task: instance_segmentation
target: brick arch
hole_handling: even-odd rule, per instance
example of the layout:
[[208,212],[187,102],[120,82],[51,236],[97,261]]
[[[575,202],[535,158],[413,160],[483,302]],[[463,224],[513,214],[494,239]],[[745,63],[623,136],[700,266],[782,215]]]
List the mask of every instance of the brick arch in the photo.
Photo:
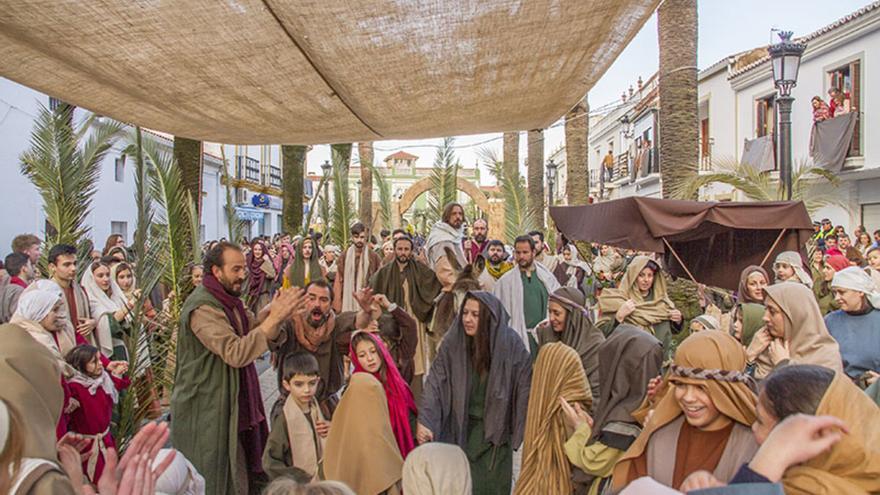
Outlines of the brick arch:
[[[398,203],[398,212],[399,218],[402,218],[419,196],[431,189],[432,185],[431,177],[425,177],[411,185],[404,193]],[[481,210],[488,213],[491,209],[488,197],[473,183],[465,179],[457,177],[457,189],[467,194],[476,204]]]

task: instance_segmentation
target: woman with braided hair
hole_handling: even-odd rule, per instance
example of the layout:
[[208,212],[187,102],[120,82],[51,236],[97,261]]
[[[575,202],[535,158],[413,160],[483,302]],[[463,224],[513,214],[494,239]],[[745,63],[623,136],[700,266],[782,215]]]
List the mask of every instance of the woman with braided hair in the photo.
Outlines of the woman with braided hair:
[[722,332],[700,332],[690,336],[679,345],[669,372],[668,383],[672,388],[658,403],[640,435],[615,466],[612,483],[615,491],[619,491],[638,478],[648,476],[668,487],[679,488],[687,476],[699,470],[711,471],[718,480],[726,482],[732,479],[741,465],[751,459],[758,447],[750,428],[756,417],[756,399],[751,378],[745,373],[746,355],[741,345],[731,336]]

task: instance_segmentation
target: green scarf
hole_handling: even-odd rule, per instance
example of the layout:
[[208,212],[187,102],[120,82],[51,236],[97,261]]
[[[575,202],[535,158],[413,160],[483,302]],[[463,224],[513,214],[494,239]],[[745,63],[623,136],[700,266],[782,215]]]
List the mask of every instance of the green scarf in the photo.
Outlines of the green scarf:
[[316,243],[312,242],[313,249],[311,257],[308,261],[309,263],[309,278],[308,283],[305,279],[305,261],[302,248],[305,240],[302,240],[297,247],[295,258],[290,264],[288,280],[291,286],[300,287],[304,287],[310,282],[324,279],[320,265],[318,261],[319,256],[317,254]]
[[755,303],[744,303],[740,305],[740,311],[742,311],[742,317],[743,321],[742,328],[742,344],[747,347],[751,342],[756,332],[764,326],[763,317],[765,309],[763,305]]

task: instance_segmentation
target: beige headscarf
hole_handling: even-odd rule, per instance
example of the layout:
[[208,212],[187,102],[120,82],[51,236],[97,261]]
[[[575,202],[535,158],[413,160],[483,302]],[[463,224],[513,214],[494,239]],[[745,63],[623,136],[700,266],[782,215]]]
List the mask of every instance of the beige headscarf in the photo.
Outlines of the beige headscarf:
[[785,473],[782,480],[786,495],[807,495],[817,493],[860,495],[880,492],[880,408],[845,375],[837,373],[816,410],[816,415],[831,415],[843,420],[849,429],[849,433],[827,451],[806,462],[790,468]]
[[[692,371],[707,372],[714,374],[725,374],[732,377],[743,377],[747,358],[743,347],[731,336],[723,332],[697,332],[684,340],[677,349],[669,382],[675,383],[699,385],[706,390],[717,409],[726,417],[749,428],[756,419],[756,406],[757,398],[746,381],[708,378],[702,379],[684,376],[674,371],[676,366]],[[639,457],[647,454],[647,449],[650,438],[659,429],[677,419],[682,413],[678,402],[670,390],[658,403],[651,418],[640,435],[623,456],[615,467],[613,477],[614,490],[620,490],[633,480],[629,477],[632,463]]]
[[632,260],[620,282],[619,287],[604,289],[598,300],[598,305],[602,314],[613,318],[617,311],[627,300],[632,299],[636,304],[636,309],[623,322],[638,326],[650,331],[652,326],[663,321],[669,320],[669,312],[675,308],[674,304],[668,296],[665,278],[660,270],[655,272],[652,289],[654,298],[648,302],[644,299],[637,287],[637,279],[640,272],[653,260],[647,256],[639,255]]
[[389,489],[396,492],[397,484],[401,479],[403,460],[391,427],[387,402],[382,384],[368,372],[354,373],[333,417],[332,426],[327,439],[324,460],[325,479],[344,482],[359,495],[377,495]]
[[791,364],[810,364],[824,366],[840,373],[844,372],[838,344],[829,333],[813,293],[809,288],[796,282],[784,282],[765,287],[765,292],[782,310],[785,315],[785,341],[789,343]]
[[[803,261],[799,253],[795,251],[786,251],[779,254],[774,262],[774,270],[777,264],[787,264],[792,267],[795,273],[795,276],[800,282],[808,287],[812,288],[813,282],[809,274],[803,267]],[[777,281],[778,284],[785,281]]]
[[465,453],[460,447],[450,444],[432,442],[420,446],[409,453],[403,467],[402,482],[403,492],[407,495],[470,495],[472,491],[472,485],[469,462]]
[[582,403],[588,412],[592,406],[592,397],[579,355],[573,348],[559,342],[541,346],[534,368],[529,399],[523,452],[522,469],[514,491],[514,495],[545,494],[571,494],[571,466],[564,450],[564,445],[568,437],[559,398],[563,397],[569,402]]

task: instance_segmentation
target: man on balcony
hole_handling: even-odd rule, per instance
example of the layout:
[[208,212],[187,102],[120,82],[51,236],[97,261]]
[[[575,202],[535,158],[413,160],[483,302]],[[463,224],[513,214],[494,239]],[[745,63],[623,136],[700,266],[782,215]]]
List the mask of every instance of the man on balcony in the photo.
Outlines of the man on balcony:
[[603,166],[606,176],[606,182],[611,182],[613,179],[614,161],[613,152],[610,148],[607,154],[604,158],[602,162]]

